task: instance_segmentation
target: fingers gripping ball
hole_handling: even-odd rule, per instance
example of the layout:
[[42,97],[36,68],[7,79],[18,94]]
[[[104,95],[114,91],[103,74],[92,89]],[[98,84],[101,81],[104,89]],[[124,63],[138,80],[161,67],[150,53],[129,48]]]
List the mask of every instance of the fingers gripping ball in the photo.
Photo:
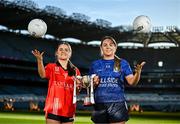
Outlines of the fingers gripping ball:
[[39,38],[45,35],[45,34],[47,30],[47,24],[41,19],[34,19],[30,21],[28,25],[28,30],[30,34],[31,35],[35,37]]

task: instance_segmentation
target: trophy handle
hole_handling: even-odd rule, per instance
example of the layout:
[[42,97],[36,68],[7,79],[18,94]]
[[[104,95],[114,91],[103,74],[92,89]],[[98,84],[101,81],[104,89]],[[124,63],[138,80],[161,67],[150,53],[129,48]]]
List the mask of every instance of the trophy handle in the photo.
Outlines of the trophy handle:
[[77,79],[81,80],[82,78],[82,76],[76,75],[74,78],[74,83],[73,96],[73,103],[74,105],[77,101],[76,86],[76,79]]
[[90,100],[92,104],[95,104],[94,95],[94,90],[93,83],[93,79],[96,75],[97,74],[92,74],[90,80]]

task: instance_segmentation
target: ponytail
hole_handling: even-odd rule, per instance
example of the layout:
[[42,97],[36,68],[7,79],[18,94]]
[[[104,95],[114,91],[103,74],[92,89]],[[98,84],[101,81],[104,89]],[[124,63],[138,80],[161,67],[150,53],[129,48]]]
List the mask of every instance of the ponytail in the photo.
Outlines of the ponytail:
[[[68,76],[75,76],[76,74],[76,69],[77,67],[72,64],[70,60],[69,59],[67,66]],[[61,64],[57,61],[56,62],[57,65],[62,67],[63,68]]]
[[121,64],[121,60],[116,54],[114,57],[114,69],[112,69],[116,72],[122,71],[121,70],[121,66],[120,62]]
[[72,63],[69,59],[67,67],[69,77],[70,76],[76,76],[76,66],[73,64]]

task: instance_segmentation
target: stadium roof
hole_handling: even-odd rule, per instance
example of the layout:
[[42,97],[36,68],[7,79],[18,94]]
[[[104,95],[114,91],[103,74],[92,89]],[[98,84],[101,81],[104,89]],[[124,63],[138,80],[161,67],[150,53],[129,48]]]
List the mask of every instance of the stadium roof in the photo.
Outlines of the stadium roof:
[[73,38],[78,39],[84,43],[88,43],[88,42],[100,40],[103,36],[108,35],[113,36],[118,43],[130,42],[135,43],[140,43],[144,45],[144,46],[148,46],[148,44],[155,43],[159,43],[163,42],[168,43],[172,43],[179,47],[180,44],[180,30],[176,27],[169,27],[169,30],[164,32],[165,31],[160,31],[159,28],[153,30],[155,31],[148,34],[145,34],[135,33],[129,28],[124,26],[114,27],[109,26],[108,23],[103,23],[99,25],[96,23],[88,21],[87,19],[80,14],[74,14],[75,16],[74,17],[65,15],[61,9],[59,8],[52,7],[48,6],[44,9],[39,9],[36,5],[36,4],[30,1],[26,3],[10,2],[5,0],[1,0],[0,3],[0,25],[5,26],[9,29],[16,30],[27,30],[27,26],[30,21],[35,18],[39,18],[44,20],[47,24],[48,28],[47,34],[53,35],[55,37],[59,39],[68,38]]

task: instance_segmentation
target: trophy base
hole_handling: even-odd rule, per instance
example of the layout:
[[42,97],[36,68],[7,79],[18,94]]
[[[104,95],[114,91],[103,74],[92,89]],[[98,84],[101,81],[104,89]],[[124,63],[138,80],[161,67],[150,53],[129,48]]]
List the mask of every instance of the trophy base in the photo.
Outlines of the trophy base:
[[85,97],[84,102],[84,104],[82,105],[87,106],[91,106],[92,104],[90,101],[90,97]]

